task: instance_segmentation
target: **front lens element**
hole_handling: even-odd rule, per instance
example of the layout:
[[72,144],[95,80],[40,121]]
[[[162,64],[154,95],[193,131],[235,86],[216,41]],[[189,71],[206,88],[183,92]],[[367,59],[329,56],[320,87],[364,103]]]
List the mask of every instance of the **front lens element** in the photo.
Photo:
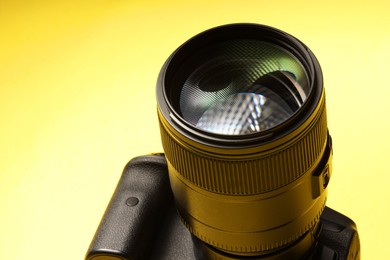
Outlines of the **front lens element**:
[[263,41],[243,39],[228,41],[211,46],[200,51],[187,60],[185,64],[196,64],[194,70],[185,81],[180,94],[180,112],[184,120],[203,130],[213,133],[228,135],[244,135],[267,130],[282,123],[293,115],[303,104],[310,92],[308,78],[302,65],[295,57],[281,47]]

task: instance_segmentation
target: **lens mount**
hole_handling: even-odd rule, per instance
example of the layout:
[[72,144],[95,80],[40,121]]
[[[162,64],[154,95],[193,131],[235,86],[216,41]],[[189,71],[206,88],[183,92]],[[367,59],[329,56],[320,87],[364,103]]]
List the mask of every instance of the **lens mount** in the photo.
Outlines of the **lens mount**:
[[289,34],[267,26],[252,24],[233,24],[210,29],[188,40],[171,55],[161,70],[157,84],[158,112],[162,142],[168,163],[171,184],[179,211],[184,222],[195,236],[222,251],[241,255],[254,254],[279,248],[293,242],[315,226],[324,207],[326,198],[326,186],[318,184],[322,179],[313,177],[314,172],[325,173],[319,168],[321,160],[330,165],[330,154],[325,152],[330,143],[327,128],[325,101],[321,69],[315,57],[305,45]]

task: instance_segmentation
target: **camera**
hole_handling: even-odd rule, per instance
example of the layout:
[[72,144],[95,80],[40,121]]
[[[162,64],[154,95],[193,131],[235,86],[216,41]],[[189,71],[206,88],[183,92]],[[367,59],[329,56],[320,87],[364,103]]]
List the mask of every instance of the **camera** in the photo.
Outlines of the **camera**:
[[126,167],[86,255],[86,260],[145,259],[231,260],[236,259],[261,260],[296,259],[360,259],[360,243],[356,226],[353,220],[325,206],[332,170],[332,141],[328,131],[322,73],[318,61],[308,47],[291,35],[271,27],[255,24],[231,24],[210,29],[195,36],[178,48],[163,65],[157,83],[158,116],[164,153],[141,156],[130,161]]

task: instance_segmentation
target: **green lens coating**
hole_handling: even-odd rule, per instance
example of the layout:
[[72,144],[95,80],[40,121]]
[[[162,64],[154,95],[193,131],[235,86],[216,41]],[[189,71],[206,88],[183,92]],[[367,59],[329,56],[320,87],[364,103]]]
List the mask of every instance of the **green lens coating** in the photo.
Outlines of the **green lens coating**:
[[181,116],[188,122],[198,128],[208,132],[226,135],[244,135],[261,132],[272,128],[282,123],[288,119],[302,106],[310,92],[309,81],[304,68],[297,58],[286,50],[276,45],[263,41],[243,39],[223,42],[206,48],[200,51],[187,60],[187,64],[195,64],[195,68],[185,81],[181,90],[179,104]]

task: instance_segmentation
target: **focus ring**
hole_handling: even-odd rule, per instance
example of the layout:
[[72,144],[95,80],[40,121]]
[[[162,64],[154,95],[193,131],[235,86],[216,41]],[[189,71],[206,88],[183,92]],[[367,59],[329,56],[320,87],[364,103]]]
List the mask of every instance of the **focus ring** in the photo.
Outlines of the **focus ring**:
[[[238,195],[246,195],[257,194],[273,190],[288,184],[292,182],[307,172],[319,158],[327,139],[327,122],[325,105],[324,101],[317,116],[304,136],[299,140],[283,149],[271,154],[262,157],[261,154],[252,159],[240,160],[225,160],[213,157],[203,155],[198,152],[191,150],[177,142],[167,131],[161,121],[160,124],[162,144],[167,158],[174,168],[186,179],[196,185],[209,191],[223,194]],[[164,120],[159,114],[160,119]]]

